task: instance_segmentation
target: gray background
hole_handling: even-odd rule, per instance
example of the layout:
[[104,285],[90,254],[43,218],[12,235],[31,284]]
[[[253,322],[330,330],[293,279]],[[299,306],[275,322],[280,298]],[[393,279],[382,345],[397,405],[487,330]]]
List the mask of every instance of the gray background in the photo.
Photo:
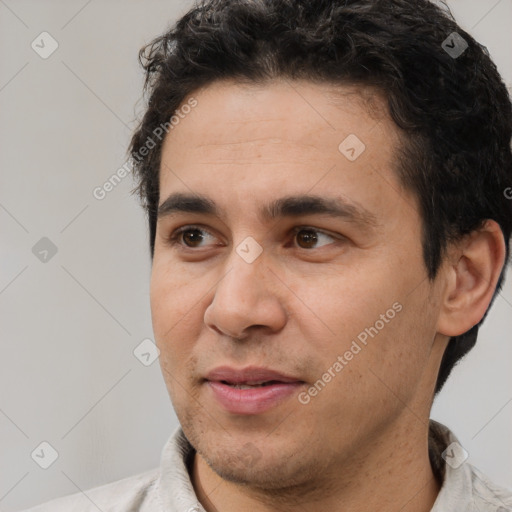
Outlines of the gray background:
[[[0,0],[0,176],[1,263],[0,294],[1,355],[0,369],[0,511],[13,511],[157,467],[162,447],[177,424],[157,362],[146,368],[132,353],[143,339],[152,338],[149,304],[150,266],[145,219],[135,197],[129,194],[134,182],[128,176],[100,202],[91,194],[125,163],[128,140],[141,108],[142,74],[136,59],[138,50],[188,10],[190,1],[81,1]],[[512,287],[510,277],[484,325],[476,348],[455,372],[436,402],[431,416],[452,427],[470,456],[468,460],[502,485],[512,486],[512,387],[510,330],[512,310]],[[512,83],[512,0],[455,0],[449,3],[460,23],[489,49],[507,83]],[[30,456],[43,440],[49,442],[60,455],[53,465],[44,471]],[[48,59],[42,59],[30,46],[42,31],[48,31],[60,46]],[[50,238],[58,252],[43,263],[31,251],[42,237]]]

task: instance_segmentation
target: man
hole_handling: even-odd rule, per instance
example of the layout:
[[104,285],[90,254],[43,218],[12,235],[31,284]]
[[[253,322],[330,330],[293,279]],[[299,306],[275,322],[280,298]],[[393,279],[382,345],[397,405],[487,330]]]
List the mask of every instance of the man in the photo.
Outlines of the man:
[[475,345],[479,327],[504,281],[512,227],[512,202],[506,192],[512,180],[512,110],[509,95],[486,51],[442,9],[425,0],[211,0],[198,5],[141,53],[150,94],[147,111],[130,145],[140,192],[149,217],[152,263],[151,292],[152,321],[163,373],[180,425],[163,450],[161,468],[32,509],[39,512],[53,510],[259,512],[282,511],[512,511],[512,491],[497,487],[466,461],[465,451],[447,427],[429,420],[431,405],[457,361]]

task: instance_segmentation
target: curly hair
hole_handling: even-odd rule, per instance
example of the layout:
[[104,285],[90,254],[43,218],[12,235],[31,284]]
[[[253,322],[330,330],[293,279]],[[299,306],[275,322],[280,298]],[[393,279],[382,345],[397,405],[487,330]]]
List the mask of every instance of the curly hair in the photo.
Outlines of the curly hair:
[[[500,224],[506,242],[506,263],[509,259],[512,224],[512,202],[506,193],[512,183],[512,108],[509,94],[487,50],[457,25],[446,5],[440,6],[426,0],[204,0],[197,3],[166,32],[140,50],[139,59],[145,71],[144,91],[148,97],[147,109],[131,140],[129,149],[139,194],[149,220],[151,257],[154,253],[157,208],[159,200],[159,170],[163,138],[153,139],[160,127],[165,125],[190,94],[218,80],[232,80],[263,85],[277,78],[303,79],[318,83],[366,85],[373,87],[385,96],[390,116],[404,136],[396,154],[397,174],[403,186],[417,197],[421,213],[423,257],[429,280],[434,281],[450,243],[481,227],[488,218]],[[434,393],[440,391],[454,366],[476,343],[479,327],[487,315],[489,308],[481,321],[464,334],[451,338],[443,356]],[[491,304],[503,286],[506,269],[504,264]],[[455,46],[455,41],[463,44],[460,56],[447,51]],[[149,150],[148,139],[154,142]]]

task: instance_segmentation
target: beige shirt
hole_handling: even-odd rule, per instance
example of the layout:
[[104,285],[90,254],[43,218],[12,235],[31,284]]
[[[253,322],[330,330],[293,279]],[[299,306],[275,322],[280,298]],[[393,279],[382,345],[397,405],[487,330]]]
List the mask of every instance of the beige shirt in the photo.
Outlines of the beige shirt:
[[[155,469],[80,493],[57,499],[31,509],[25,512],[205,512],[195,494],[188,471],[194,452],[181,428],[177,428],[167,442],[162,452],[160,468]],[[466,455],[456,438],[447,427],[431,420],[429,436],[429,454],[434,472],[442,482],[442,487],[431,512],[512,512],[512,490],[499,487],[491,483],[486,476],[465,461]]]

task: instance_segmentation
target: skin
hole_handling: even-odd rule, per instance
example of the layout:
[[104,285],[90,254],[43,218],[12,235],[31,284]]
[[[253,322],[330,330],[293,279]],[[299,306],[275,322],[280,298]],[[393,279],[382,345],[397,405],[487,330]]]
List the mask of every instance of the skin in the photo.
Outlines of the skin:
[[[302,81],[277,81],[261,86],[217,82],[193,93],[199,104],[168,135],[163,145],[160,175],[160,204],[173,192],[207,194],[221,208],[222,216],[191,213],[161,216],[158,220],[151,283],[152,320],[164,378],[182,428],[197,452],[192,469],[192,483],[206,511],[257,511],[429,511],[441,487],[432,472],[427,453],[428,419],[439,365],[450,336],[460,335],[481,320],[490,302],[504,261],[505,247],[502,233],[494,221],[452,246],[434,283],[428,280],[421,252],[421,221],[415,196],[401,187],[394,170],[393,150],[400,144],[399,132],[386,113],[384,98],[369,90],[347,86],[335,88]],[[305,381],[300,391],[308,390],[350,347],[353,340],[397,302],[403,307],[306,406],[295,395],[261,414],[245,416],[225,413],[203,381],[208,371],[223,364],[239,368],[251,365],[269,367]],[[264,221],[257,216],[262,206],[281,196],[306,193],[350,200],[373,213],[379,223],[368,229],[345,219],[314,215]],[[367,147],[355,161],[349,161],[337,148],[349,134],[355,134]],[[250,265],[235,250],[250,235],[264,250]],[[203,238],[180,236],[174,246],[167,240],[179,227],[199,224]],[[299,225],[322,230],[312,244],[291,232]]]

